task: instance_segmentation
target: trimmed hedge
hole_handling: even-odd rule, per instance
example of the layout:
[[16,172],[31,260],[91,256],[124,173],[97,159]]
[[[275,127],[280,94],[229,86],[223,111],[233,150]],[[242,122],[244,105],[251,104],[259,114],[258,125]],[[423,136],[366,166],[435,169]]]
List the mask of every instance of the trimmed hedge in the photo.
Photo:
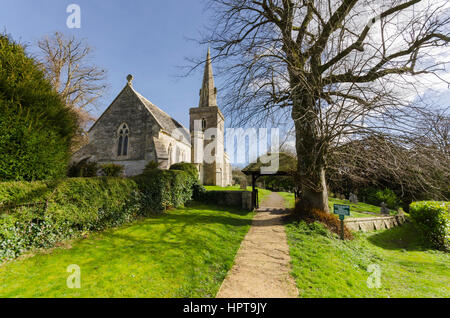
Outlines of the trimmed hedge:
[[191,175],[191,176],[197,180],[199,179],[199,174],[197,169],[195,165],[191,163],[179,163],[172,165],[170,168],[170,170],[177,170],[184,171]]
[[410,215],[412,220],[425,237],[434,247],[447,249],[450,248],[450,202],[424,201],[420,202],[415,202],[410,205]]
[[138,185],[143,196],[143,203],[144,207],[153,211],[161,212],[168,208],[175,208],[181,206],[186,202],[192,199],[193,195],[193,190],[196,180],[185,171],[171,170],[164,170],[154,169],[134,178]]
[[123,176],[125,168],[123,165],[111,164],[113,163],[109,164],[105,164],[100,167],[100,168],[102,175],[109,177],[119,177]]
[[204,187],[200,182],[199,177],[199,173],[196,166],[194,164],[190,163],[186,163],[182,162],[183,163],[178,163],[171,166],[170,169],[171,171],[174,170],[184,171],[190,175],[193,179],[193,196],[194,200],[198,201],[202,201],[207,191]]
[[[157,170],[149,174],[136,177],[131,179],[119,178],[75,178],[56,181],[26,182],[10,182],[0,183],[0,205],[3,209],[0,213],[9,212],[0,216],[0,261],[13,259],[28,250],[35,248],[48,248],[64,240],[77,237],[89,231],[98,231],[130,222],[138,218],[161,212],[170,207],[178,207],[192,199],[194,179],[184,171],[165,171]],[[40,205],[16,207],[23,204],[41,203]]]

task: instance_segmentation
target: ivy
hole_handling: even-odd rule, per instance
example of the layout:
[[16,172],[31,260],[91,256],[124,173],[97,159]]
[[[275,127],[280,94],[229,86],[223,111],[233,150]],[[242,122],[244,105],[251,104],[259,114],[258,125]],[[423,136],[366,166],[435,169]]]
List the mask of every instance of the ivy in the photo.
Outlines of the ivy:
[[[0,183],[0,204],[8,213],[3,215],[0,219],[0,261],[13,259],[31,249],[38,248],[48,248],[54,246],[59,242],[76,237],[91,231],[99,231],[131,222],[139,218],[161,213],[170,208],[180,207],[192,199],[194,185],[198,181],[187,172],[175,170],[155,170],[150,173],[130,179],[120,178],[75,178],[51,181],[31,182],[6,182]],[[35,205],[29,203],[40,203]]]

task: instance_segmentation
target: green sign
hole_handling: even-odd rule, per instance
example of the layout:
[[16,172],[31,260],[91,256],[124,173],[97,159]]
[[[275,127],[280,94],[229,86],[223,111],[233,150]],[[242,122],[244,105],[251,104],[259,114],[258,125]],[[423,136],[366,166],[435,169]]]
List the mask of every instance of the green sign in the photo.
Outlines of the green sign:
[[336,214],[343,217],[348,216],[350,216],[350,206],[346,205],[344,205],[334,204],[334,214]]
[[341,239],[344,240],[344,224],[345,216],[350,216],[350,206],[346,205],[344,205],[334,204],[334,214],[340,215],[339,216],[339,217],[341,225]]

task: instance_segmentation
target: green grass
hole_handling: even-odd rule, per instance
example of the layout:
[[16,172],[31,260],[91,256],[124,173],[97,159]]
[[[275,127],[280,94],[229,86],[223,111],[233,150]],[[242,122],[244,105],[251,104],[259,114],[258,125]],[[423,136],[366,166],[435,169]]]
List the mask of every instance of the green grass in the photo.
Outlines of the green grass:
[[260,207],[262,203],[266,197],[272,193],[270,190],[263,189],[259,189],[258,187],[258,200]]
[[[351,209],[351,217],[356,218],[366,218],[375,217],[378,215],[365,214],[360,212],[367,212],[376,213],[382,216],[380,213],[380,208],[369,204],[363,203],[354,204],[347,200],[342,200],[334,198],[329,198],[329,207],[331,212],[333,209],[333,205],[336,204],[350,205]],[[294,208],[295,204],[295,197],[293,193],[281,192],[277,192],[285,199],[287,208]],[[394,214],[395,211],[391,211],[391,214]]]
[[[393,298],[402,297],[450,297],[450,254],[427,249],[413,225],[409,223],[394,229],[368,233],[356,233],[356,238],[352,241],[342,241],[320,224],[307,225],[303,222],[286,225],[292,265],[292,273],[299,290],[300,297],[329,297],[333,298],[350,297],[389,297]],[[368,288],[367,281],[371,274],[368,270],[370,264],[375,264],[379,266],[381,271],[381,288]]]
[[[335,198],[329,198],[329,206],[331,211],[332,209],[334,204],[350,205],[351,209],[352,216],[355,217],[373,217],[377,215],[373,215],[363,214],[360,212],[368,212],[378,214],[381,216],[381,208],[376,206],[361,202],[360,202],[356,204],[352,203],[348,200],[343,200]],[[395,211],[391,210],[390,213],[391,215],[395,215],[398,213]]]
[[[239,186],[219,187],[221,186],[204,186],[207,191],[245,191],[241,189],[240,188]],[[251,187],[247,187],[247,191],[251,191],[252,188]]]
[[294,193],[282,192],[276,192],[285,199],[286,205],[287,208],[291,209],[295,207],[295,197]]
[[[100,233],[92,234],[89,238],[72,242],[71,248],[66,249],[60,248],[23,259],[0,265],[0,297],[192,297],[214,297],[218,290],[227,272],[231,267],[240,244],[250,226],[253,213],[243,212],[233,209],[195,204],[189,207],[172,210],[161,216],[149,218],[132,224]],[[69,289],[66,285],[67,276],[71,275],[65,271],[70,264],[75,264],[81,267],[81,289]]]

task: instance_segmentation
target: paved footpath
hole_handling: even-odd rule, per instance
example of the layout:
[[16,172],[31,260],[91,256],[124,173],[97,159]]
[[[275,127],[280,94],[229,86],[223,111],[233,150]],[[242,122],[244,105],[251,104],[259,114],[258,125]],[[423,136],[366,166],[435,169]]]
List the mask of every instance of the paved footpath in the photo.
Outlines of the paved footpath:
[[264,201],[254,218],[250,230],[244,239],[236,256],[234,265],[227,275],[217,295],[218,298],[293,298],[298,297],[298,291],[294,281],[290,274],[291,269],[290,264],[290,258],[285,229],[283,225],[282,217],[286,214],[284,198],[275,193],[271,193]]

